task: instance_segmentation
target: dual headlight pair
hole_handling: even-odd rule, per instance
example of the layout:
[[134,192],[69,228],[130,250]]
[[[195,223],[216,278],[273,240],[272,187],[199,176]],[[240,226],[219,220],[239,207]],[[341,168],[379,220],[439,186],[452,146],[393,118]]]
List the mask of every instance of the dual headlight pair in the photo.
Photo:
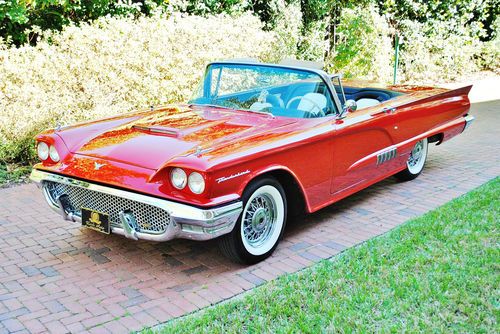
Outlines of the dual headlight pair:
[[51,160],[56,163],[60,161],[60,157],[55,147],[52,145],[49,146],[47,143],[43,142],[39,142],[37,146],[37,153],[40,159],[43,161],[47,160],[50,157]]
[[173,168],[170,174],[172,185],[176,188],[180,190],[184,189],[187,185],[192,192],[196,194],[200,194],[204,191],[205,187],[205,181],[203,177],[200,173],[196,172],[191,172],[188,177],[186,173],[183,169],[179,168]]
[[[171,181],[174,187],[180,190],[184,189],[187,185],[192,192],[196,194],[200,194],[204,191],[205,187],[205,181],[203,177],[200,173],[196,172],[191,172],[188,178],[186,173],[183,169],[179,168],[174,168],[171,172]],[[39,158],[43,161],[47,160],[50,157],[51,160],[56,163],[60,161],[60,157],[55,147],[44,142],[39,142],[37,146],[37,151]]]

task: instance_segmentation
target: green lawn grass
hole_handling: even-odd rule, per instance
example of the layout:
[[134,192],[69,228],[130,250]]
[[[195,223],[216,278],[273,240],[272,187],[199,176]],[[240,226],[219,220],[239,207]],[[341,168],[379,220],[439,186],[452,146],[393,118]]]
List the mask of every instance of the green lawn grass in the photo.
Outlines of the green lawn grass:
[[159,332],[171,333],[217,332],[222,333],[247,332],[251,333],[340,332],[422,332],[499,333],[500,300],[499,241],[500,177],[477,189],[382,236],[350,249],[328,261],[323,261],[312,267],[295,274],[285,275],[250,292],[240,299],[232,300],[167,323]]

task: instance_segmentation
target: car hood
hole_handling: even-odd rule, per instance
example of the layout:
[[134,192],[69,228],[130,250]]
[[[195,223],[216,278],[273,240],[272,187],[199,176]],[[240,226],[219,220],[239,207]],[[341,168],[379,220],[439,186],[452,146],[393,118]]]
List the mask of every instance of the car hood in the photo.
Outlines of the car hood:
[[174,158],[207,152],[227,152],[224,148],[239,142],[248,142],[250,137],[258,139],[266,137],[279,128],[295,123],[295,120],[288,118],[275,118],[270,115],[212,107],[180,105],[179,106],[159,108],[152,111],[134,113],[115,118],[73,126],[62,129],[56,132],[63,140],[71,153],[75,154],[120,162],[155,170],[160,168]]

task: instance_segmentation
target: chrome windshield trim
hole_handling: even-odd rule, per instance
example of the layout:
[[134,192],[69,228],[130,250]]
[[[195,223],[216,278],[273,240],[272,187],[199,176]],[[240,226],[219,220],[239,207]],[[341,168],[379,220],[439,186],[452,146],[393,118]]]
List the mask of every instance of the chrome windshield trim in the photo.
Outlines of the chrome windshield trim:
[[240,60],[226,60],[224,61],[215,61],[208,64],[205,68],[205,74],[211,65],[236,65],[253,66],[270,67],[288,69],[294,70],[298,70],[315,74],[319,76],[325,83],[333,101],[337,108],[337,112],[341,113],[342,109],[342,105],[337,95],[333,84],[330,76],[324,70],[307,67],[282,64],[266,63],[250,61]]

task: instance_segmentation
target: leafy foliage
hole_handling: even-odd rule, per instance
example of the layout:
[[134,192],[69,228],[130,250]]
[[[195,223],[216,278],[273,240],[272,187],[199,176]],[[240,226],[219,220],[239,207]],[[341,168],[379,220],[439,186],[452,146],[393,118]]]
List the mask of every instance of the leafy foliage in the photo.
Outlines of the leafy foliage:
[[[393,63],[393,39],[396,32],[402,36],[400,78],[406,82],[417,83],[451,79],[481,69],[500,71],[500,37],[494,33],[500,29],[498,0],[448,0],[444,1],[402,0],[222,0],[0,0],[0,158],[10,162],[27,162],[34,157],[32,135],[60,119],[68,123],[82,119],[95,118],[132,109],[146,104],[183,101],[189,93],[200,68],[208,61],[228,57],[257,57],[275,62],[287,57],[325,62],[327,70],[342,73],[346,76],[390,82]],[[186,29],[184,22],[201,22]],[[223,22],[220,28],[212,25],[219,20]],[[175,75],[176,71],[185,72],[182,78]],[[212,13],[230,14],[215,18]],[[187,14],[195,14],[203,17],[191,18]],[[151,50],[147,45],[155,45],[158,49]],[[249,23],[248,33],[242,25]],[[183,62],[176,61],[184,56]]]
[[26,166],[12,165],[7,165],[0,163],[0,188],[10,186],[10,185],[28,181],[28,175],[31,171],[31,167]]
[[400,23],[400,32],[403,37],[404,44],[402,45],[400,59],[402,78],[403,81],[423,82],[431,80],[438,81],[449,81],[466,74],[474,72],[479,69],[478,62],[475,57],[481,52],[481,42],[472,36],[469,28],[462,28],[451,33],[447,22],[434,21],[432,24],[426,23],[420,23],[415,21],[405,20]]
[[220,14],[224,13],[229,14],[235,14],[243,12],[247,6],[247,2],[242,0],[224,0],[220,1],[214,0],[175,0],[170,2],[174,10],[175,10],[195,15],[204,16],[212,14]]
[[[94,0],[90,1],[84,0],[71,1],[65,0],[0,0],[0,36],[5,39],[10,40],[17,45],[28,42],[35,42],[38,35],[38,30],[55,29],[60,30],[64,26],[72,22],[88,22],[106,15],[132,15],[149,14],[159,5],[163,4],[162,0],[134,0],[126,1],[104,0]],[[31,29],[38,26],[38,29]]]
[[345,77],[351,78],[353,77],[381,81],[386,81],[391,77],[392,57],[393,51],[391,41],[391,30],[386,20],[378,15],[374,7],[371,6],[365,9],[360,8],[352,9],[344,9],[337,28],[338,40],[338,46],[334,51],[326,60],[326,67],[329,71],[343,73]]
[[417,83],[450,80],[481,69],[499,71],[498,55],[500,51],[500,46],[497,39],[487,42],[480,42],[496,36],[493,32],[500,30],[499,20],[491,21],[497,17],[499,8],[497,4],[499,0],[430,1],[412,0],[344,1],[330,0],[326,6],[316,5],[314,0],[301,0],[303,14],[303,35],[298,46],[297,57],[309,60],[324,60],[329,70],[343,73],[348,77],[355,77],[373,79],[380,81],[389,81],[392,77],[390,69],[394,64],[393,52],[393,43],[395,34],[402,36],[400,78],[407,82]]
[[[282,24],[285,13],[290,7],[299,8],[302,22],[300,35],[298,39],[298,56],[307,59],[317,58],[320,44],[324,45],[323,56],[330,57],[339,43],[337,30],[344,9],[363,8],[369,4],[377,4],[381,16],[388,17],[390,25],[398,29],[405,20],[427,24],[432,28],[433,21],[446,22],[450,32],[466,27],[472,36],[487,40],[495,39],[496,31],[495,21],[500,10],[500,0],[363,0],[224,0],[220,1],[210,0],[128,0],[124,1],[112,0],[0,0],[0,37],[17,45],[27,42],[34,44],[40,32],[49,29],[59,30],[69,23],[89,22],[105,15],[131,15],[135,17],[144,14],[149,15],[158,8],[164,11],[176,11],[203,16],[223,13],[235,15],[248,11],[258,15],[267,30],[275,30]],[[432,29],[426,29],[428,34],[432,34]],[[326,44],[319,40],[324,39]]]
[[421,23],[434,22],[447,22],[449,29],[453,30],[467,27],[473,30],[475,35],[480,36],[485,40],[493,39],[497,33],[494,28],[494,23],[500,11],[500,0],[394,0],[377,0],[381,14],[388,14],[393,24],[396,25],[401,21],[408,20]]
[[298,3],[298,0],[225,0],[221,1],[209,0],[175,0],[171,2],[173,9],[191,14],[205,16],[205,15],[225,13],[230,14],[238,14],[247,11],[249,11],[257,15],[265,25],[266,30],[275,29],[284,15],[287,6]]
[[477,62],[480,68],[486,70],[492,71],[499,75],[500,75],[500,36],[497,36],[495,40],[487,41],[489,42],[482,43],[480,51],[477,55]]
[[[223,15],[205,17],[178,15],[163,16],[156,13],[153,17],[125,18],[102,18],[90,24],[82,23],[80,27],[69,26],[59,33],[55,32],[47,33],[36,46],[25,45],[18,48],[9,48],[0,43],[0,142],[0,161],[26,163],[34,158],[33,136],[44,129],[60,124],[70,124],[81,121],[100,118],[154,105],[187,101],[204,68],[208,62],[221,59],[251,57],[266,61],[286,57],[288,46],[284,45],[287,36],[279,36],[273,32],[263,31],[261,22],[257,17],[247,14],[234,18]],[[252,36],[252,43],[248,43],[248,36]]]

